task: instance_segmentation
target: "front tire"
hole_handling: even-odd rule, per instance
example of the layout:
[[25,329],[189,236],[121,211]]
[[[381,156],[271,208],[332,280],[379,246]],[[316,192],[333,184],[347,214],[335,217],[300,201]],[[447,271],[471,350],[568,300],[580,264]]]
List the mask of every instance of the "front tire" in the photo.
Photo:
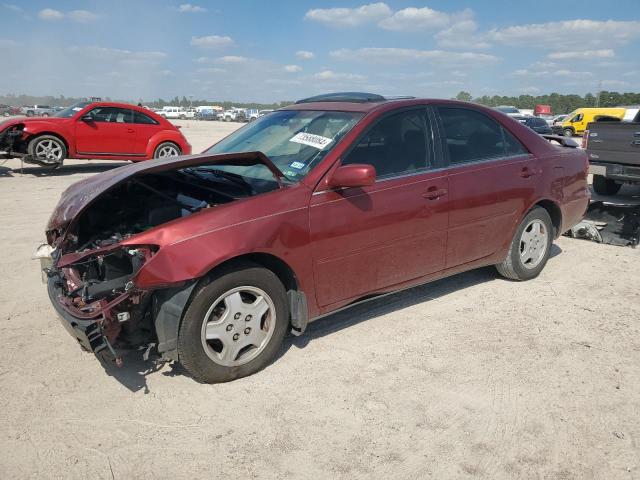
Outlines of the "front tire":
[[275,356],[286,334],[289,324],[289,313],[284,286],[273,272],[257,266],[247,265],[237,270],[222,273],[196,291],[183,317],[178,336],[178,360],[196,380],[206,383],[226,382],[253,374],[267,366]]
[[547,263],[553,239],[553,224],[547,211],[541,207],[534,207],[525,217],[518,228],[511,243],[508,254],[505,260],[496,266],[499,273],[508,279],[520,281],[528,280],[537,277]]
[[601,175],[593,175],[593,188],[595,192],[601,195],[609,195],[607,196],[615,195],[621,190],[622,184],[615,181],[607,178]]
[[179,146],[172,142],[163,142],[156,147],[153,157],[154,159],[161,158],[176,157],[181,155],[181,150]]
[[63,141],[58,137],[51,135],[42,135],[32,139],[27,146],[27,153],[34,158],[55,168],[60,167],[67,156],[67,148]]
[[574,136],[574,132],[571,128],[567,128],[563,130],[563,135],[566,137],[571,138]]

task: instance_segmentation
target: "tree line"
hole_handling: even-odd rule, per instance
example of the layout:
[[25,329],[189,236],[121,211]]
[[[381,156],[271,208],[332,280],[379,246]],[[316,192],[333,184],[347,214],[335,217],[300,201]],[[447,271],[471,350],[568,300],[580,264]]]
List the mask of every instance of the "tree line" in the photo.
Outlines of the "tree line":
[[[553,114],[568,113],[580,107],[610,107],[636,105],[640,104],[640,93],[623,93],[604,91],[600,92],[599,98],[591,93],[584,95],[551,93],[546,95],[494,96],[486,95],[474,98],[469,92],[461,91],[456,95],[455,99],[473,102],[487,106],[493,107],[501,105],[513,105],[521,109],[533,109],[537,104],[551,105]],[[132,100],[122,100],[114,99],[113,101],[136,104],[141,103],[152,108],[161,108],[168,105],[185,107],[203,105],[217,105],[227,109],[234,106],[240,106],[246,108],[269,109],[276,109],[294,103],[290,101],[282,101],[274,103],[236,102],[205,99],[199,99],[176,96],[172,99],[167,100],[160,98],[154,101]],[[66,107],[81,101],[86,101],[86,97],[46,96],[40,96],[8,94],[0,96],[0,104],[15,106],[33,105],[35,104]],[[110,97],[104,97],[104,101],[111,101]]]
[[[192,98],[191,100],[184,96],[180,98],[177,96],[172,99],[166,100],[160,98],[154,101],[113,99],[109,97],[103,97],[102,100],[133,104],[141,103],[152,108],[161,108],[165,106],[178,106],[187,108],[191,106],[206,105],[217,105],[227,109],[234,106],[247,108],[266,109],[276,109],[294,103],[289,101],[284,101],[266,104],[253,102],[243,103]],[[87,97],[67,97],[63,95],[57,96],[37,96],[21,94],[7,94],[5,95],[0,95],[0,104],[4,104],[12,106],[42,105],[66,107],[82,101],[86,101]]]
[[578,108],[593,107],[612,107],[636,105],[640,104],[640,93],[623,93],[604,91],[600,92],[599,97],[590,93],[583,96],[572,94],[564,94],[554,93],[534,96],[530,95],[508,96],[501,96],[497,95],[491,96],[486,95],[474,98],[469,92],[461,91],[456,95],[455,99],[459,100],[472,102],[491,107],[503,105],[513,105],[520,109],[533,109],[537,104],[550,105],[554,114],[564,114],[569,113]]

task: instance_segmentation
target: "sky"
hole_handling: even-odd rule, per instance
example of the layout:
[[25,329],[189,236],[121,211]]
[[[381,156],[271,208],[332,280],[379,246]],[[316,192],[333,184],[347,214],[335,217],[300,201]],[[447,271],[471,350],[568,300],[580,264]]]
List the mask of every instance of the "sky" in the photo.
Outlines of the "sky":
[[640,0],[614,0],[615,8],[605,8],[603,0],[586,0],[568,4],[554,0],[518,1],[514,0],[438,1],[400,0],[383,2],[303,0],[194,0],[190,3],[162,0],[96,0],[74,1],[35,0],[0,2],[0,94],[95,96],[137,101],[180,96],[242,102],[275,102],[335,91],[362,91],[391,95],[449,98],[464,90],[475,96],[595,92],[599,89],[624,92],[640,92]]

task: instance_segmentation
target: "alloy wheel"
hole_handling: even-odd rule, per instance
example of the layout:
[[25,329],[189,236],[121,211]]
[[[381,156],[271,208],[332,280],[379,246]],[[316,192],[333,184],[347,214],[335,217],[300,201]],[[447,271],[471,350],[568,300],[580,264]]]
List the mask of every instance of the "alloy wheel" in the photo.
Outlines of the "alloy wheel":
[[265,348],[269,342],[275,329],[276,321],[276,310],[273,302],[267,293],[257,287],[247,286],[241,286],[228,291],[212,303],[203,320],[201,335],[202,344],[208,357],[217,364],[227,367],[233,367],[245,364],[257,357]]
[[535,219],[528,224],[523,231],[521,236],[519,249],[521,262],[524,268],[533,269],[537,267],[544,258],[548,245],[548,234],[546,226],[541,220]]
[[54,140],[50,139],[44,139],[37,143],[35,147],[35,154],[36,158],[44,159],[59,162],[63,161],[63,146],[58,142]]
[[179,156],[179,152],[177,148],[171,145],[166,145],[159,149],[157,153],[156,158],[164,158],[168,157]]

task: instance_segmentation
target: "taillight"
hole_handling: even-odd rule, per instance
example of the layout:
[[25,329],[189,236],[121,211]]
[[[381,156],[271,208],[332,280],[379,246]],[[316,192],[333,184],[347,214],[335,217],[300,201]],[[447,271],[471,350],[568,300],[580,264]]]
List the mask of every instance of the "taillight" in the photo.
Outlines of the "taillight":
[[583,149],[587,149],[588,143],[589,134],[589,130],[585,130],[585,131],[583,134],[582,140],[582,144],[581,146]]

